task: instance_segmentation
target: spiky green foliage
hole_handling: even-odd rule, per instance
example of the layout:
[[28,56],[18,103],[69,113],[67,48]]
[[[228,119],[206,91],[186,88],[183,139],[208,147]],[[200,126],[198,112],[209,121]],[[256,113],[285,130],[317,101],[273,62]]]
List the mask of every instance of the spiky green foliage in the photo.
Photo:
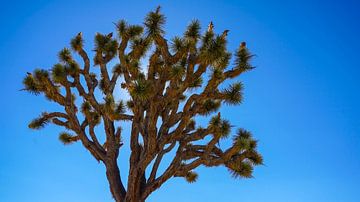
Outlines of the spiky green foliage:
[[91,113],[90,111],[90,119],[92,120],[90,120],[93,125],[99,125],[101,122],[101,115],[96,112],[92,111]]
[[55,64],[52,69],[51,71],[52,75],[52,78],[54,82],[59,83],[66,81],[67,76],[67,72],[65,68],[62,64]]
[[248,158],[251,163],[255,165],[262,165],[263,163],[263,157],[257,152],[253,150],[249,152]]
[[63,132],[59,134],[59,139],[64,145],[68,145],[73,143],[79,140],[77,136],[71,135],[71,134],[67,132]]
[[207,31],[202,38],[201,42],[202,42],[200,50],[202,51],[206,51],[205,50],[209,44],[210,44],[213,39],[215,35],[214,32],[209,32]]
[[227,135],[229,135],[231,131],[231,127],[232,127],[229,121],[227,120],[222,120],[221,126],[220,129],[220,134],[222,138],[225,138],[229,136]]
[[236,68],[243,70],[241,71],[246,71],[250,70],[254,68],[250,63],[250,60],[255,56],[253,55],[252,55],[246,47],[244,43],[245,42],[243,42],[238,49],[235,54],[236,58],[235,59],[235,64]]
[[103,78],[101,78],[99,84],[99,89],[103,92],[105,92],[108,87],[106,84],[105,79]]
[[250,163],[246,162],[242,162],[238,163],[238,162],[231,166],[231,168],[229,168],[229,171],[234,178],[250,178],[254,177],[252,175],[253,171],[253,167]]
[[123,20],[119,20],[116,24],[118,35],[121,37],[125,37],[127,33],[126,34],[128,24],[127,23],[126,21],[122,19]]
[[195,46],[197,42],[200,38],[201,37],[200,32],[201,27],[200,26],[200,22],[197,20],[193,20],[188,26],[184,34],[185,42],[189,44],[193,49],[194,51],[195,47],[193,46]]
[[65,63],[69,63],[73,60],[72,57],[71,52],[68,48],[64,48],[59,52],[58,56],[60,61]]
[[251,143],[253,140],[252,141],[252,136],[250,132],[244,129],[239,129],[237,132],[236,136],[233,138],[233,142],[234,146],[235,146],[240,149],[245,150],[251,149]]
[[33,76],[34,75],[27,75],[23,80],[24,90],[25,90],[35,95],[39,95],[41,92],[41,90],[39,84],[38,84]]
[[222,80],[224,77],[223,69],[219,68],[214,68],[212,69],[212,73],[211,77],[214,78],[218,80]]
[[223,69],[227,67],[229,64],[231,57],[231,53],[227,52],[223,52],[225,53],[222,53],[220,57],[219,57],[211,63],[212,67],[215,68]]
[[105,103],[104,104],[104,108],[107,113],[113,113],[115,109],[116,106],[114,98],[111,94],[108,94],[104,99]]
[[201,48],[200,49],[200,53],[199,57],[201,58],[202,63],[206,64],[211,65],[218,68],[220,67],[224,68],[223,64],[224,65],[227,64],[229,60],[229,54],[226,50],[226,40],[225,40],[220,36],[215,36],[215,37],[210,33],[208,32],[203,39],[203,43]]
[[192,183],[196,182],[198,178],[198,174],[197,173],[193,171],[189,171],[185,176],[186,181],[190,183]]
[[82,103],[81,108],[81,112],[86,115],[87,114],[92,110],[91,104],[88,102],[86,101]]
[[136,57],[140,58],[143,57],[150,47],[150,40],[143,38],[137,38],[133,40],[132,41],[130,45],[130,46],[133,51],[131,56],[129,57],[135,58],[133,57],[138,58]]
[[132,100],[128,100],[126,103],[126,107],[129,109],[133,109],[135,106],[134,101]]
[[75,62],[72,61],[68,63],[65,67],[66,73],[70,75],[74,76],[78,74],[80,69],[79,65]]
[[42,115],[37,118],[33,119],[28,125],[29,128],[34,129],[41,129],[45,127],[49,122],[50,121],[46,116],[47,113],[43,113]]
[[145,19],[144,24],[146,28],[146,34],[152,36],[162,35],[166,32],[163,29],[166,19],[164,15],[160,13],[160,7],[158,7],[156,11],[149,12]]
[[171,70],[171,77],[175,79],[182,79],[184,76],[186,72],[184,71],[186,71],[185,67],[178,65],[176,66],[174,66]]
[[215,128],[220,126],[222,121],[220,116],[218,115],[216,116],[214,116],[210,119],[209,126],[214,127],[215,127]]
[[109,60],[115,57],[117,53],[118,45],[118,44],[117,40],[112,39],[112,37],[108,35],[104,35],[99,33],[97,33],[95,37],[95,48],[96,54],[94,58],[94,62],[96,66],[97,65]]
[[34,78],[40,82],[42,82],[49,78],[49,74],[48,71],[47,71],[43,69],[35,69],[34,74]]
[[225,96],[224,102],[227,104],[234,105],[240,104],[242,101],[242,93],[243,87],[242,83],[238,82],[229,86],[229,88],[225,89],[223,92]]
[[231,127],[232,127],[229,121],[225,119],[221,119],[221,118],[218,114],[217,116],[213,116],[210,121],[209,126],[211,128],[214,130],[215,135],[220,135],[220,137],[225,138],[229,135],[231,131]]
[[189,88],[197,88],[202,86],[203,81],[204,80],[200,77],[195,79],[189,84]]
[[148,99],[151,94],[152,89],[153,89],[151,84],[149,81],[142,79],[138,79],[138,80],[134,82],[133,86],[130,87],[130,94],[132,97],[141,101],[144,101]]
[[175,37],[170,41],[172,42],[171,45],[171,49],[173,52],[177,52],[182,50],[187,47],[185,46],[187,45],[185,40],[183,38],[179,37]]
[[202,111],[199,113],[202,115],[208,115],[214,112],[218,111],[219,107],[220,109],[221,104],[222,103],[218,100],[207,99],[202,105]]
[[80,51],[83,47],[83,42],[82,33],[80,33],[72,39],[70,43],[71,44],[71,48],[75,51]]
[[136,25],[131,25],[129,26],[128,26],[126,31],[127,37],[131,38],[130,39],[140,36],[143,32],[144,30],[142,26]]
[[117,24],[116,22],[117,31],[120,38],[124,38],[133,39],[139,36],[143,33],[144,29],[142,26],[136,25],[130,25],[124,20],[119,20]]
[[125,104],[121,99],[120,101],[116,106],[115,112],[118,114],[120,114],[125,113],[126,109]]

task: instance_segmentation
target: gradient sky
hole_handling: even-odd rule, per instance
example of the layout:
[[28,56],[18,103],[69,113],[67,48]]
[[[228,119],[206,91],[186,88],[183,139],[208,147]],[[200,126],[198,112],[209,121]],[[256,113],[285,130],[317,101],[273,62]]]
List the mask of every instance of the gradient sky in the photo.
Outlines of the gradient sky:
[[[225,168],[201,168],[197,170],[200,175],[197,183],[189,184],[182,179],[173,179],[165,184],[149,198],[149,202],[168,201],[181,202],[185,201],[274,202],[360,202],[359,190],[360,184],[360,121],[359,117],[360,57],[359,53],[360,41],[360,5],[354,1],[318,1],[314,0],[288,1],[202,1],[179,0],[175,1],[75,1],[66,0],[46,1],[0,1],[0,39],[1,109],[0,196],[0,202],[89,202],[112,201],[102,164],[98,164],[79,143],[64,147],[58,140],[59,128],[50,126],[40,131],[32,131],[26,127],[28,122],[43,111],[57,108],[42,97],[35,97],[19,90],[26,71],[31,71],[37,67],[49,68],[57,62],[57,52],[68,44],[70,38],[80,31],[84,34],[87,49],[91,50],[95,32],[107,33],[115,30],[112,23],[123,18],[132,23],[141,23],[146,13],[160,4],[167,17],[167,38],[182,33],[186,25],[195,17],[201,21],[203,28],[212,20],[218,33],[229,28],[229,49],[234,50],[241,41],[246,41],[250,50],[257,55],[252,64],[257,66],[256,70],[237,78],[245,84],[245,103],[236,107],[226,107],[222,109],[222,116],[232,120],[233,125],[251,130],[259,141],[259,150],[265,158],[265,165],[255,168],[254,179],[233,180]],[[128,150],[123,150],[119,161],[120,165],[126,168]],[[123,179],[127,171],[122,171]]]

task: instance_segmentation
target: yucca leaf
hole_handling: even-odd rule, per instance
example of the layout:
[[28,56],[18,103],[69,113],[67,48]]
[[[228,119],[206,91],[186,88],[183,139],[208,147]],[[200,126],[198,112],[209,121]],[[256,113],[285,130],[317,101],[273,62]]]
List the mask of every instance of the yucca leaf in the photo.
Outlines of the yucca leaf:
[[81,34],[80,33],[72,39],[70,43],[71,46],[73,50],[78,51],[80,51],[83,47],[83,39]]
[[73,60],[71,55],[71,51],[67,48],[64,48],[59,52],[58,57],[59,55],[59,60],[62,62],[67,63],[71,62]]
[[126,32],[127,36],[131,39],[132,38],[134,38],[142,34],[144,29],[142,26],[136,25],[132,25],[128,26],[128,27],[126,31],[127,33]]
[[34,77],[31,75],[27,75],[23,80],[24,90],[25,90],[35,95],[39,95],[41,93],[41,89]]
[[171,49],[174,53],[184,49],[185,47],[185,43],[186,43],[182,38],[178,37],[174,37],[171,41],[172,41],[171,45],[170,49],[171,47]]
[[188,87],[191,88],[196,88],[201,87],[201,86],[203,82],[203,81],[202,77],[197,77],[199,78],[194,78],[196,79],[191,82],[193,83],[190,83]]
[[119,114],[125,113],[126,109],[124,102],[121,100],[116,106],[115,112]]
[[196,20],[194,20],[188,25],[186,30],[184,34],[185,38],[188,40],[193,40],[195,43],[200,37],[200,32],[201,26],[200,28],[200,23],[199,21],[195,19]]
[[150,83],[146,80],[140,79],[135,82],[133,87],[131,88],[129,93],[133,98],[138,99],[142,101],[144,101],[148,99],[152,92],[152,88],[151,83]]
[[193,171],[189,171],[185,176],[186,181],[190,183],[192,183],[196,182],[197,178],[198,180],[198,175],[197,173]]
[[212,112],[216,112],[220,107],[221,106],[221,102],[217,100],[207,99],[202,105],[202,109],[200,113],[202,115],[208,115],[212,113]]
[[223,90],[223,92],[225,96],[224,102],[227,104],[233,105],[240,104],[242,101],[243,96],[242,95],[243,86],[242,83],[238,82],[229,86],[227,89]]
[[251,145],[253,140],[252,141],[252,136],[250,132],[244,129],[239,129],[236,136],[233,139],[233,145],[238,148],[242,150],[246,150],[251,149]]
[[79,140],[78,136],[75,136],[70,134],[66,132],[63,132],[59,134],[59,139],[64,145],[68,145],[75,142]]
[[46,113],[43,113],[42,115],[37,118],[33,119],[28,125],[29,128],[34,129],[41,129],[46,126],[49,122],[50,120],[46,118],[45,117]]
[[84,101],[81,106],[81,111],[84,115],[85,114],[89,113],[92,108],[91,104],[89,102],[85,101]]
[[254,57],[244,45],[241,45],[238,49],[235,54],[235,64],[236,68],[238,68],[244,71],[247,71],[253,69],[254,67],[249,63],[252,58]]
[[52,72],[52,78],[54,82],[59,83],[60,83],[66,80],[67,74],[65,67],[61,64],[55,64],[52,69],[51,74]]
[[148,13],[144,21],[144,25],[146,26],[146,31],[147,35],[151,36],[162,35],[166,32],[163,29],[166,19],[164,15],[162,14],[157,10],[157,11]]
[[118,33],[120,37],[125,37],[126,33],[127,27],[128,26],[126,21],[124,20],[120,20],[116,25]]
[[234,178],[252,178],[253,167],[250,163],[246,162],[242,162],[237,166],[239,167],[234,167],[230,168],[228,167],[231,174]]

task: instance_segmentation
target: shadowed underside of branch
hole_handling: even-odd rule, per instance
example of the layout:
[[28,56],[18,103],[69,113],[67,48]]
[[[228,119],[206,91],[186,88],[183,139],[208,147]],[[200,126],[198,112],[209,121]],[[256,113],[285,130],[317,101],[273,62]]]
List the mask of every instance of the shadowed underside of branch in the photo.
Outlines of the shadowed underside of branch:
[[[247,130],[239,129],[233,137],[231,146],[227,149],[219,148],[219,140],[229,138],[232,125],[217,112],[222,104],[237,105],[241,103],[243,85],[237,81],[225,89],[218,86],[227,80],[235,78],[247,71],[253,69],[249,62],[252,57],[243,41],[234,54],[234,62],[230,64],[232,55],[226,48],[228,29],[217,35],[212,22],[203,33],[197,20],[191,22],[182,36],[178,36],[170,40],[164,38],[164,29],[165,17],[158,8],[146,16],[143,25],[130,25],[123,20],[116,23],[117,35],[96,33],[95,40],[94,56],[91,61],[83,46],[83,37],[81,32],[70,41],[71,49],[63,48],[59,54],[59,62],[52,67],[50,71],[39,69],[27,74],[23,81],[24,89],[36,95],[43,94],[48,99],[63,107],[63,112],[45,112],[28,124],[31,129],[39,129],[50,123],[63,127],[67,130],[59,135],[59,139],[65,144],[80,142],[100,162],[105,164],[111,192],[116,201],[143,201],[166,181],[173,177],[182,177],[192,184],[199,176],[194,170],[199,166],[226,166],[234,177],[252,177],[253,166],[262,164],[262,157],[256,150],[257,142]],[[123,145],[122,136],[129,136],[131,153],[129,161],[130,165],[127,188],[122,184],[117,163],[119,150]],[[162,159],[170,152],[176,153],[169,166],[162,173],[158,172]],[[131,134],[122,134],[120,127],[115,127],[122,121],[131,121]],[[114,90],[119,86],[129,94],[131,98],[125,97],[115,101]],[[211,116],[206,127],[197,126],[195,120],[197,116]],[[100,142],[94,128],[103,126],[106,142]],[[149,59],[146,71],[139,66],[143,59]],[[73,58],[73,54],[78,54],[82,59],[82,66]],[[100,75],[93,73],[90,68],[100,68]],[[110,62],[115,61],[119,62],[113,67],[109,67]],[[102,93],[101,97],[95,95],[98,89]],[[115,84],[120,81],[124,81],[119,85]],[[76,101],[77,96],[81,103]]]

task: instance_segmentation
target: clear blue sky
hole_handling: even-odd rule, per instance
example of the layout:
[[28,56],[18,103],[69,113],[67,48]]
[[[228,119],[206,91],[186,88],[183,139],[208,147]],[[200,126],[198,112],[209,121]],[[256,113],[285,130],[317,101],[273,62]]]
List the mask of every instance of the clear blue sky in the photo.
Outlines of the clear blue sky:
[[[245,85],[245,100],[242,106],[223,108],[221,115],[231,120],[234,125],[251,130],[260,142],[259,149],[265,159],[265,165],[255,169],[254,179],[238,180],[231,178],[225,168],[198,168],[200,175],[197,184],[188,184],[182,179],[174,179],[167,183],[149,198],[149,202],[168,201],[168,197],[172,197],[171,201],[284,202],[360,202],[359,190],[360,184],[360,91],[360,57],[359,53],[360,41],[360,5],[354,1],[318,1],[314,0],[288,1],[203,1],[83,1],[58,0],[54,1],[39,0],[33,1],[2,2],[0,10],[0,41],[1,107],[0,126],[1,130],[0,173],[0,201],[7,202],[90,202],[111,201],[103,165],[99,165],[79,143],[65,147],[58,140],[57,133],[61,130],[55,126],[39,131],[32,131],[27,128],[27,123],[41,112],[50,109],[55,109],[54,104],[46,102],[44,98],[32,96],[20,91],[22,79],[26,72],[38,67],[48,68],[57,61],[56,53],[68,43],[70,38],[80,31],[84,33],[87,49],[91,50],[95,32],[107,33],[114,30],[113,22],[123,17],[132,23],[141,23],[145,13],[161,4],[168,20],[166,27],[168,37],[182,32],[190,19],[199,18],[204,28],[212,19],[218,32],[230,28],[229,49],[234,50],[241,41],[247,41],[249,47],[257,56],[254,61],[257,69],[239,78]],[[125,150],[119,164],[123,167],[127,162]]]

